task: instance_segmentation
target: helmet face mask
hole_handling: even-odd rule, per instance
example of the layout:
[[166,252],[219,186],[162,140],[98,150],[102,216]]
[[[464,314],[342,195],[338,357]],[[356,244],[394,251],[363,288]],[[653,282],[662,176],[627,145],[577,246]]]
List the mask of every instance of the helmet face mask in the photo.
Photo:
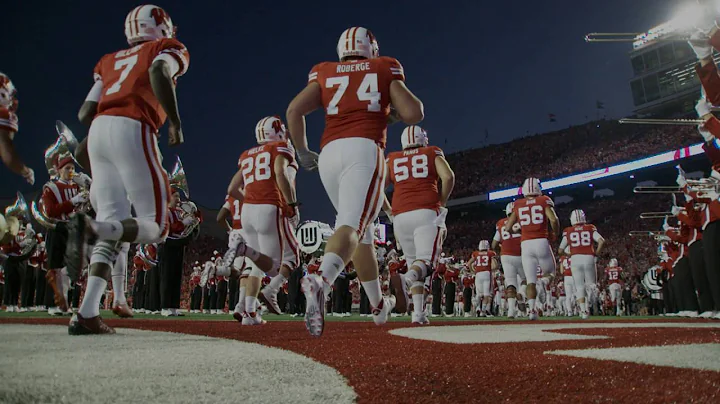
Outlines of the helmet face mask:
[[416,125],[412,125],[405,128],[402,133],[401,138],[402,149],[405,150],[410,148],[419,147],[426,147],[428,144],[428,138],[427,133],[424,129]]

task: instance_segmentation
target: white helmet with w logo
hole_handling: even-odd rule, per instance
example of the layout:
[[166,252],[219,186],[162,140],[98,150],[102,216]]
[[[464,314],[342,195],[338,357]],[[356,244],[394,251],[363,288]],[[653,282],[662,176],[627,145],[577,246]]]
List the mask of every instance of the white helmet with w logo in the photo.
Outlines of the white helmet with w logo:
[[571,225],[573,226],[586,223],[586,216],[584,211],[583,210],[577,209],[578,210],[573,210],[570,217]]
[[368,59],[377,57],[379,54],[379,50],[377,42],[371,31],[362,27],[352,27],[345,30],[340,37],[338,41],[337,50],[338,56],[341,61],[347,57],[356,56],[363,57]]
[[481,240],[479,243],[478,248],[480,251],[489,250],[490,248],[490,243],[487,241],[489,240]]
[[402,149],[407,149],[413,147],[424,147],[428,145],[428,139],[427,132],[419,126],[415,125],[412,125],[405,128],[402,133],[401,138]]
[[260,144],[271,142],[286,140],[286,127],[280,118],[276,116],[270,116],[262,119],[257,123],[255,131],[257,143]]
[[525,196],[537,196],[542,195],[542,190],[541,185],[539,179],[530,177],[532,178],[527,178],[524,182],[522,186],[522,194]]
[[134,45],[140,42],[157,40],[163,38],[170,38],[174,37],[176,28],[173,24],[168,14],[161,8],[157,6],[148,4],[141,5],[133,9],[127,16],[125,22],[125,33],[128,44]]

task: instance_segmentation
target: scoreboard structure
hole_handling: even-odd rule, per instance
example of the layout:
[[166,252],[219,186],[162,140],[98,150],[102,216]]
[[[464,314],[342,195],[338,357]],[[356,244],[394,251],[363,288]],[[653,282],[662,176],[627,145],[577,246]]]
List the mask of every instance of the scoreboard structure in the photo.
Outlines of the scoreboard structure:
[[[641,117],[648,117],[655,116],[668,118],[693,113],[695,105],[700,96],[701,88],[699,80],[694,70],[697,60],[692,48],[686,41],[678,41],[666,40],[664,36],[654,37],[653,33],[662,31],[662,26],[658,26],[637,37],[637,41],[633,43],[633,50],[629,52],[633,75],[630,84],[636,114]],[[717,53],[714,58],[719,59]]]

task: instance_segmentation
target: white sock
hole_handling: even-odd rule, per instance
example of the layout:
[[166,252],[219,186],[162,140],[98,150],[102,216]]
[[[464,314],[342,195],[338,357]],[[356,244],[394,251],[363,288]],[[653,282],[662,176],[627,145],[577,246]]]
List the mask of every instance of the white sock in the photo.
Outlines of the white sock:
[[258,302],[257,298],[253,296],[246,296],[245,299],[245,312],[250,313],[256,312],[257,308]]
[[527,310],[530,311],[535,310],[535,303],[536,299],[528,299],[527,302]]
[[412,295],[412,299],[414,308],[413,309],[414,313],[419,315],[423,313],[425,309],[424,304],[424,295],[421,293],[417,293]]
[[334,253],[328,252],[323,257],[319,270],[322,276],[326,280],[328,284],[332,285],[336,279],[338,275],[344,268],[345,264],[342,258],[338,255]]
[[365,282],[361,282],[364,289],[367,295],[370,304],[372,308],[376,308],[380,303],[382,299],[381,289],[380,287],[379,278],[374,280]]
[[517,299],[515,298],[508,298],[508,312],[515,312],[517,303]]
[[[418,272],[413,270],[409,270],[404,276],[405,277],[405,281],[411,284],[419,280],[419,274]],[[401,273],[401,277],[403,276]]]
[[106,289],[107,281],[101,277],[93,276],[88,276],[87,285],[84,297],[78,313],[84,318],[91,318],[99,315],[99,307],[100,301]]
[[485,312],[489,311],[488,310],[488,304],[483,303],[482,306],[482,310]]
[[277,293],[282,286],[286,280],[286,278],[281,274],[279,274],[272,278],[270,282],[266,288],[270,292],[274,294],[278,294]]
[[[100,240],[120,240],[123,234],[124,230],[122,223],[119,221],[91,221],[91,227],[97,235]],[[157,225],[154,226],[158,227]]]
[[135,219],[138,229],[138,233],[136,237],[135,242],[144,244],[148,243],[152,243],[157,241],[161,234],[158,224],[153,221],[149,220],[143,220]]
[[587,306],[587,301],[579,303],[579,304],[581,311],[588,311]]
[[126,304],[126,300],[124,288],[125,276],[123,275],[112,275],[112,283],[114,298],[114,303],[121,304]]
[[235,308],[235,312],[240,312],[241,314],[244,310],[244,305],[246,294],[246,287],[240,287],[239,291],[239,295],[238,302]]

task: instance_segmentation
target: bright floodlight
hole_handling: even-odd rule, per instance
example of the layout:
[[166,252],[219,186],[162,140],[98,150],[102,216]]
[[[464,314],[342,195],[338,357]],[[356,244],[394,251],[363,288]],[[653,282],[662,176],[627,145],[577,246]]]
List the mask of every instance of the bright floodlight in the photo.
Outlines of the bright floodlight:
[[686,32],[700,25],[705,16],[706,8],[695,2],[691,2],[683,5],[675,15],[675,16],[670,22],[670,29],[667,31],[677,32],[675,31]]

